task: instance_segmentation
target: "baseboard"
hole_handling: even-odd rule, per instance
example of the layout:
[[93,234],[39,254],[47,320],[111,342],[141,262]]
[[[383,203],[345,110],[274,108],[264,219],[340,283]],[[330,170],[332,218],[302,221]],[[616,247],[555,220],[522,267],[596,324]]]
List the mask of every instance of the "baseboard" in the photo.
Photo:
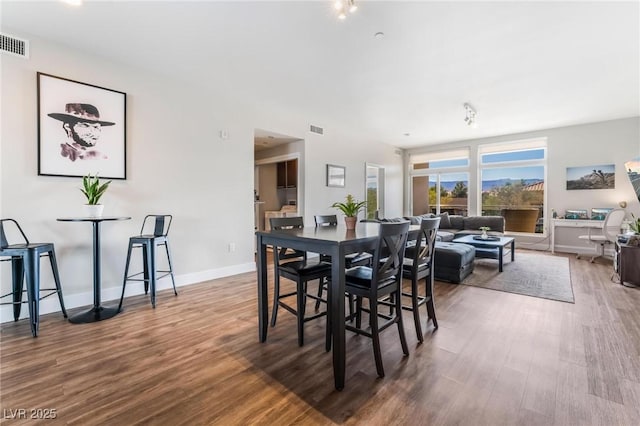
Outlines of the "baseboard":
[[[256,267],[254,262],[248,263],[193,273],[180,275],[176,275],[176,286],[180,287],[229,276],[255,271]],[[64,295],[64,301],[66,309],[71,309],[84,306],[89,307],[93,304],[93,291],[84,292],[68,295]],[[62,311],[56,294],[48,297],[40,302],[40,315]],[[108,288],[103,288],[101,294],[101,301],[111,305],[110,301],[119,301],[122,289],[121,287],[110,287]],[[13,309],[12,305],[4,305],[0,307],[0,323],[13,321]],[[126,297],[144,294],[144,289],[142,283],[137,283],[138,285],[128,285],[124,296]],[[168,276],[158,280],[156,287],[158,291],[172,288],[171,280]],[[23,304],[21,312],[20,319],[28,318],[29,313],[27,304]],[[23,296],[26,301],[26,292]]]

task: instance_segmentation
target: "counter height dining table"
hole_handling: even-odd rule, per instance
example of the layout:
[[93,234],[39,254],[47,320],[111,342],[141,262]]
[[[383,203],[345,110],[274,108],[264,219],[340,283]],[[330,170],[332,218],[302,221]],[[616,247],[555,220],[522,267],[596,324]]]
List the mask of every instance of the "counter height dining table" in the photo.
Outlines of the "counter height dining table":
[[131,217],[119,216],[120,217],[110,216],[105,216],[101,217],[74,217],[58,218],[57,220],[63,222],[91,222],[93,226],[93,278],[94,306],[88,311],[69,318],[70,323],[88,323],[95,322],[111,318],[118,313],[118,308],[109,308],[101,306],[101,271],[100,248],[100,223],[106,221],[119,221],[132,219]]
[[[258,304],[259,326],[259,342],[265,342],[267,337],[268,319],[267,245],[272,245],[327,255],[331,257],[332,273],[328,304],[328,313],[331,322],[334,380],[336,390],[343,390],[345,383],[345,365],[346,353],[345,320],[345,255],[372,249],[377,241],[380,227],[378,223],[358,223],[356,229],[349,231],[343,226],[315,227],[307,227],[300,229],[293,229],[262,231],[256,232],[257,245]],[[419,229],[419,226],[412,226],[410,231]]]

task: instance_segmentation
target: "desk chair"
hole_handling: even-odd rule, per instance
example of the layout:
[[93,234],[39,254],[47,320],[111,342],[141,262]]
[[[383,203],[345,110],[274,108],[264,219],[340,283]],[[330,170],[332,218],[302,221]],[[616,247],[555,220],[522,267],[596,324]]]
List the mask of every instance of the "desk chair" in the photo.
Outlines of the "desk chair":
[[[406,356],[409,352],[403,327],[401,294],[402,288],[402,267],[408,234],[409,222],[396,222],[380,223],[379,239],[373,253],[373,266],[360,266],[347,270],[345,274],[345,289],[348,294],[356,297],[356,326],[345,324],[347,330],[372,338],[374,355],[378,377],[384,377],[384,372],[381,354],[379,332],[394,324],[397,324],[402,350]],[[362,310],[369,313],[369,330],[362,328],[361,319]],[[382,314],[378,310],[379,304],[393,307],[389,315]],[[362,298],[369,299],[369,309],[362,308]],[[381,317],[385,322],[378,324]],[[386,298],[393,302],[380,300]]]
[[[274,295],[271,326],[275,327],[277,316],[278,306],[295,315],[297,320],[298,341],[299,347],[304,345],[304,323],[311,320],[327,315],[327,311],[320,312],[305,318],[307,296],[311,298],[326,304],[326,300],[319,296],[308,294],[307,289],[307,282],[319,279],[319,287],[323,287],[323,281],[331,276],[331,265],[320,260],[307,260],[307,252],[290,250],[282,247],[273,247],[274,259]],[[303,228],[303,217],[281,217],[279,218],[270,218],[270,225],[272,230],[278,230],[298,228]],[[296,282],[296,291],[280,295],[280,276]],[[296,295],[297,302],[295,309],[287,304],[282,300]]]
[[[151,287],[151,299],[152,307],[155,308],[156,302],[156,280],[162,278],[170,274],[175,295],[177,296],[175,281],[172,265],[173,264],[170,252],[169,245],[168,235],[172,219],[172,215],[147,215],[144,219],[140,234],[130,238],[124,275],[122,293],[118,309],[121,310],[127,281],[143,281],[146,295]],[[128,276],[131,257],[131,253],[134,248],[142,248],[143,254],[143,271]],[[166,253],[168,264],[168,270],[157,270],[156,261],[156,246],[164,246]],[[142,274],[144,278],[133,278]],[[157,273],[164,273],[158,277]]]
[[[64,318],[68,317],[65,309],[53,243],[30,243],[19,224],[14,219],[0,219],[0,257],[9,257],[1,261],[11,261],[12,267],[12,292],[1,296],[0,299],[11,295],[14,301],[1,304],[13,304],[14,320],[17,321],[20,315],[22,303],[28,303],[31,330],[33,337],[37,337],[39,326],[39,301],[47,297],[57,293]],[[55,284],[55,288],[40,289],[40,260],[41,256],[49,256]],[[8,233],[13,236],[21,236],[22,242],[10,244],[7,238]],[[27,302],[22,301],[24,279],[26,275]],[[45,291],[51,292],[41,297],[40,293]]]
[[[587,240],[594,245],[600,246],[600,250],[589,260],[592,264],[596,258],[604,256],[605,249],[605,245],[614,244],[620,231],[622,223],[626,215],[625,209],[613,209],[607,213],[603,224],[602,233],[593,235],[591,232],[591,228],[588,228],[588,235],[580,235],[578,239]],[[581,255],[578,253],[577,258],[579,259]]]

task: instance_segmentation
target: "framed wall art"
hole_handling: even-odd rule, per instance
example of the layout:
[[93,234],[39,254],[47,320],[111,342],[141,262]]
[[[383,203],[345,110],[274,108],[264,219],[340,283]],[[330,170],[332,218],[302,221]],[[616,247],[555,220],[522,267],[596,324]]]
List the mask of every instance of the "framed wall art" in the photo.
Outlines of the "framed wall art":
[[609,164],[607,165],[598,165],[579,167],[568,167],[566,173],[566,190],[592,189],[611,189],[615,188],[615,164]]
[[326,169],[326,181],[327,181],[326,185],[329,187],[345,187],[345,183],[346,169],[344,166],[339,166],[335,165],[327,164]]
[[38,175],[76,177],[97,173],[101,178],[116,179],[126,179],[126,93],[38,72],[37,77],[38,115]]

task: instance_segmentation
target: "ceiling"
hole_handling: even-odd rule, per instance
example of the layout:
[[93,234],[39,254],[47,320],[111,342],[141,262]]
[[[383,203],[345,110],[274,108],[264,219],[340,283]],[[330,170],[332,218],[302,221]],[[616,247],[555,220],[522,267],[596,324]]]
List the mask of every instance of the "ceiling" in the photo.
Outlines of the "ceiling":
[[[640,115],[640,10],[638,1],[621,3],[601,2],[459,2],[358,1],[359,10],[344,21],[337,20],[330,0],[318,1],[88,2],[77,8],[56,1],[36,2],[2,0],[1,16],[3,32],[35,35],[139,69],[163,74],[185,82],[195,82],[212,91],[226,91],[236,99],[304,116],[308,123],[351,133],[404,148]],[[477,128],[464,124],[464,102],[471,104],[477,112]],[[376,32],[384,32],[384,37],[373,37]]]

